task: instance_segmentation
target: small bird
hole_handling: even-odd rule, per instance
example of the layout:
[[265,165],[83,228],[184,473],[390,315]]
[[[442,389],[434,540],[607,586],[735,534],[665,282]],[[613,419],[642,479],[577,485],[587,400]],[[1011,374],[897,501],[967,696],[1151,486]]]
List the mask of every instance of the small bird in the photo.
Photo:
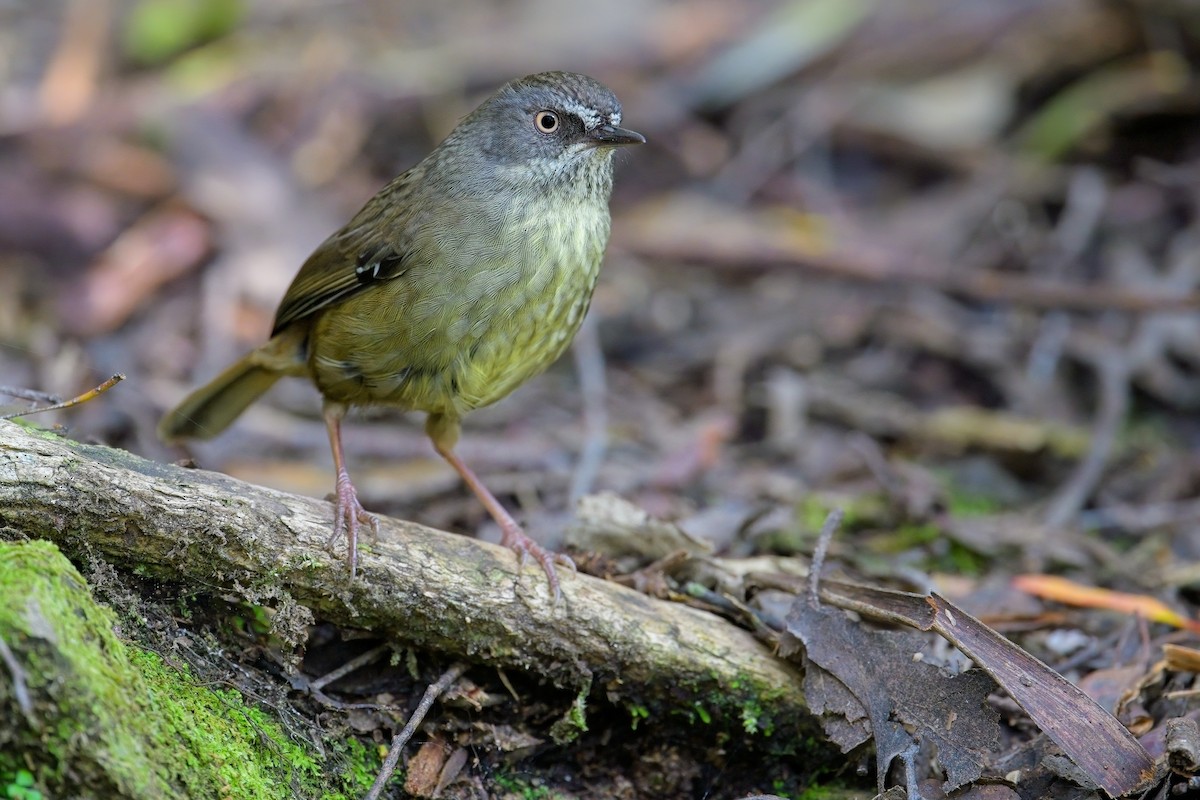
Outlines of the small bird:
[[425,429],[436,451],[455,469],[501,527],[503,543],[524,560],[531,555],[542,565],[555,598],[561,596],[555,562],[574,568],[568,557],[552,553],[533,542],[454,450],[465,414],[496,402],[545,369],[567,349],[588,308],[609,234],[614,151],[645,142],[643,135],[621,127],[621,104],[610,90],[589,76],[547,71],[509,82],[466,117],[425,159],[386,185],[343,227],[320,244],[301,267],[277,309],[271,338],[183,400],[158,426],[162,439],[211,438],[226,428],[244,409],[283,376],[309,377],[323,397],[323,411],[336,471],[333,542],[345,535],[351,578],[355,575],[359,526],[377,531],[378,521],[361,506],[348,472],[340,434],[342,419],[352,407],[384,406],[427,412]]

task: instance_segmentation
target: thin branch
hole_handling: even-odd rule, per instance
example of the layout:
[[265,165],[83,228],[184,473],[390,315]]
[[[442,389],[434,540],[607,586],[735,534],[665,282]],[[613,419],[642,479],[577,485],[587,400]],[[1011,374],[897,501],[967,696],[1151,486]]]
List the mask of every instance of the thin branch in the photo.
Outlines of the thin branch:
[[1045,524],[1051,528],[1060,528],[1074,521],[1098,485],[1116,442],[1117,436],[1128,411],[1130,391],[1130,370],[1128,357],[1123,352],[1114,352],[1107,358],[1094,360],[1100,385],[1098,408],[1089,451],[1084,459],[1077,465],[1070,478],[1056,493],[1043,516]]
[[[116,374],[94,388],[66,401],[56,403],[52,405],[1,415],[0,420],[7,420],[39,413],[70,408],[89,401],[109,390],[118,383],[125,379],[125,374]],[[2,392],[14,396],[9,391]]]
[[572,478],[570,497],[572,505],[592,490],[607,448],[608,424],[606,393],[605,361],[594,316],[585,318],[573,344],[572,349],[583,402],[583,414],[585,433],[584,443]]
[[829,548],[833,538],[840,526],[844,517],[844,511],[838,507],[828,513],[820,532],[812,560],[808,582],[808,600],[810,607],[817,608],[820,604],[819,593],[820,577]]
[[389,747],[389,751],[378,775],[371,789],[364,800],[378,800],[384,787],[395,771],[401,752],[427,714],[438,697],[446,691],[462,674],[466,669],[466,665],[460,662],[453,665],[433,684],[428,687],[420,703],[402,730],[394,736]]

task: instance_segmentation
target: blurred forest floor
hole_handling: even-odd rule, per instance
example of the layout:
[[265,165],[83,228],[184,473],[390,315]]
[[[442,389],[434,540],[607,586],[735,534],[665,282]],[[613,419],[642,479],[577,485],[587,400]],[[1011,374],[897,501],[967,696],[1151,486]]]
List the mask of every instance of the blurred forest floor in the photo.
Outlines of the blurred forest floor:
[[[588,558],[596,543],[564,536],[578,494],[606,490],[679,527],[723,557],[805,557],[829,509],[847,512],[829,557],[841,573],[918,592],[935,588],[1084,686],[1126,722],[1150,737],[1168,716],[1196,715],[1193,672],[1158,669],[1162,643],[1197,645],[1195,632],[1019,591],[1014,576],[1040,573],[1156,599],[1192,619],[1200,582],[1200,8],[1184,0],[959,0],[755,0],[310,2],[219,0],[71,0],[0,4],[0,384],[71,397],[118,371],[129,378],[97,401],[35,421],[160,460],[184,458],[259,484],[319,497],[332,490],[332,470],[317,395],[304,381],[284,382],[237,423],[237,431],[182,452],[159,444],[153,432],[162,410],[268,334],[275,306],[303,258],[386,181],[420,159],[466,112],[507,79],[548,68],[586,72],[609,84],[625,104],[624,122],[650,140],[618,163],[613,236],[582,344],[547,374],[466,421],[460,452],[542,542],[574,551],[583,565],[604,573],[640,568],[658,555],[637,547]],[[630,731],[628,722],[599,723],[579,746],[557,751],[512,702],[486,713],[522,729],[524,760],[512,761],[448,716],[427,729],[472,755],[440,797],[520,797],[498,774],[523,776],[551,797],[730,798],[758,792],[795,797],[822,780],[873,789],[852,760],[821,775],[755,745],[708,741],[695,728]],[[345,430],[351,469],[367,509],[449,530],[496,538],[481,508],[430,449],[418,421],[384,415],[352,420]],[[324,725],[384,743],[394,722],[381,716],[322,716]],[[362,676],[333,687],[357,702],[386,691]],[[229,663],[253,664],[262,654],[238,639],[222,641]]]

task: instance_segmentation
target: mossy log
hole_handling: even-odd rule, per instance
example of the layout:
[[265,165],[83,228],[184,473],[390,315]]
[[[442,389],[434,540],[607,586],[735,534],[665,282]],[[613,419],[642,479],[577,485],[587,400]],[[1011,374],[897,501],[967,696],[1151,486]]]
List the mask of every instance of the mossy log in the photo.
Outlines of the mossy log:
[[532,563],[519,575],[516,557],[504,548],[400,520],[381,518],[379,541],[361,547],[359,577],[349,580],[344,562],[325,548],[333,518],[330,503],[251,485],[220,474],[148,461],[124,451],[80,443],[10,422],[0,422],[0,539],[50,539],[69,555],[96,554],[123,570],[235,595],[279,609],[279,625],[292,624],[291,639],[296,641],[301,624],[315,617],[344,626],[371,630],[398,643],[498,667],[520,668],[570,690],[591,686],[594,695],[645,713],[700,709],[717,730],[790,728],[807,715],[796,669],[747,632],[705,612],[645,596],[626,588],[584,575],[563,575],[563,598],[555,605],[539,568]]

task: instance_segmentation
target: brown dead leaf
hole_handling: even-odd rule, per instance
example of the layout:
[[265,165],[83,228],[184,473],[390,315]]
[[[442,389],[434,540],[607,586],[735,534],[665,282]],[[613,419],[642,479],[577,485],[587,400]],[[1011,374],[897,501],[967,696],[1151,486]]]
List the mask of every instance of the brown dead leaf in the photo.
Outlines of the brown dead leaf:
[[208,223],[189,210],[176,207],[161,207],[143,216],[113,242],[90,269],[78,289],[65,294],[61,306],[61,317],[67,328],[80,335],[93,335],[110,332],[121,326],[140,307],[153,298],[158,288],[180,277],[199,265],[209,254],[213,245]]
[[1175,644],[1167,643],[1162,646],[1167,669],[1171,671],[1200,673],[1200,650]]
[[1092,608],[1101,608],[1138,616],[1149,620],[1179,627],[1195,633],[1200,632],[1200,621],[1189,619],[1154,597],[1113,591],[1097,587],[1083,585],[1058,576],[1050,575],[1018,575],[1013,580],[1014,586],[1037,596],[1071,605]]
[[[1014,788],[1004,783],[980,783],[953,794],[954,800],[1018,800],[1021,796]],[[923,781],[920,786],[922,800],[944,800],[950,797],[941,788],[937,781]]]
[[443,786],[442,779],[444,768],[448,766],[451,751],[448,742],[438,734],[421,746],[409,761],[407,767],[404,788],[409,795],[420,798],[435,798],[439,796],[439,789]]
[[[874,618],[939,633],[975,662],[1028,713],[1032,720],[1069,756],[1081,778],[1092,782],[1114,797],[1143,789],[1157,779],[1155,764],[1146,751],[1122,724],[1074,685],[1009,640],[936,594],[925,596],[842,583],[825,582],[822,586],[820,599]],[[875,709],[865,704],[871,714],[872,727],[881,751],[880,764],[884,767],[904,750],[895,749],[903,744],[902,733],[891,729],[885,716],[883,726],[875,726],[880,700]],[[854,663],[880,647],[856,634],[869,647],[857,655],[847,653],[837,665],[853,676],[868,669]],[[815,612],[804,599],[798,599],[788,619],[788,631],[798,639],[793,618],[802,621]],[[886,738],[879,743],[880,728]],[[860,699],[869,695],[855,693]]]
[[[911,632],[873,632],[851,621],[843,612],[824,607],[812,608],[805,599],[798,599],[786,621],[788,634],[805,647],[805,693],[814,712],[820,715],[830,737],[846,750],[865,740],[868,733],[874,737],[880,793],[892,759],[916,750],[921,740],[936,744],[939,763],[946,773],[944,789],[951,792],[980,778],[998,749],[999,715],[986,704],[994,684],[978,670],[951,676],[914,656],[924,650],[925,639]],[[781,652],[788,652],[787,645],[781,643]]]

